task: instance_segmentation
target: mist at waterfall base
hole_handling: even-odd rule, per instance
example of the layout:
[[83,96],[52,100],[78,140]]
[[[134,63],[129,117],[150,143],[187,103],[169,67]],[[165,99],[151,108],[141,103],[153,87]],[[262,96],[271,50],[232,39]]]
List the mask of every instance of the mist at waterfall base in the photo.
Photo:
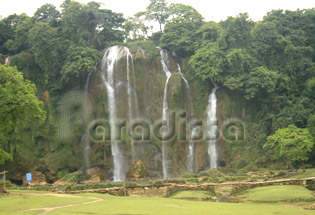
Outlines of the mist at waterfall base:
[[[133,57],[128,48],[123,46],[114,46],[105,50],[105,52],[100,63],[101,67],[101,78],[107,98],[104,109],[108,109],[108,119],[110,125],[114,125],[118,118],[117,115],[117,102],[121,99],[119,95],[120,85],[124,84],[126,86],[128,98],[128,117],[130,121],[140,117],[139,106],[137,97],[137,93],[134,86],[135,75],[133,65]],[[110,134],[111,138],[110,142],[113,165],[112,167],[113,181],[124,181],[129,167],[127,163],[129,158],[125,156],[120,142],[115,139],[116,131],[115,126],[111,126]],[[169,81],[172,75],[169,64],[171,54],[166,50],[165,50],[158,47],[161,59],[160,60],[162,71],[166,77],[163,91],[162,116],[162,120],[166,122],[169,116],[168,92],[169,88]],[[215,85],[209,97],[209,102],[206,111],[207,118],[206,123],[206,127],[212,134],[216,128],[210,124],[216,120],[216,94],[217,86]],[[172,161],[168,152],[168,142],[162,140],[161,150],[162,168],[163,177],[164,179],[172,177],[171,169]],[[195,136],[198,129],[194,128],[190,132],[187,150],[187,171],[194,172],[194,143],[195,141],[193,137]],[[180,65],[176,63],[179,73],[182,79],[187,92],[188,97],[186,101],[188,112],[193,114],[192,95],[189,83],[181,71]],[[216,144],[215,140],[210,140],[208,143],[208,149],[210,164],[210,168],[217,168],[217,161]],[[121,83],[116,77],[116,68],[119,61],[125,61],[126,67],[126,83]],[[131,160],[133,164],[136,160],[135,145],[134,141],[130,139],[131,151]],[[85,168],[90,167],[90,163],[88,153],[85,152]],[[90,73],[87,80],[86,89],[87,94],[89,89]],[[82,136],[81,142],[87,143],[86,136]],[[87,146],[86,149],[91,150]]]

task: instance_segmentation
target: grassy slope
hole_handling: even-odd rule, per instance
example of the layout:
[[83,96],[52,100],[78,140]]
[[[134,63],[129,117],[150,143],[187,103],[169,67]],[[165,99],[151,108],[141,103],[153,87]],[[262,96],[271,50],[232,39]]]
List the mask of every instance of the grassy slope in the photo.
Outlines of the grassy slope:
[[162,215],[198,215],[202,214],[221,215],[267,215],[271,214],[284,215],[301,215],[314,214],[314,211],[310,211],[283,207],[274,205],[254,204],[243,204],[221,203],[193,201],[165,198],[154,198],[132,197],[117,197],[106,195],[96,194],[92,194],[92,196],[96,196],[105,200],[101,202],[90,205],[83,205],[78,207],[58,209],[48,214],[61,214],[65,215],[82,214],[101,214],[112,215],[123,214],[134,215],[139,214]]
[[304,173],[302,169],[297,169],[296,172],[287,172],[289,171],[285,169],[283,170],[269,170],[276,174],[283,172],[287,173],[286,175],[278,177],[277,179],[282,179],[280,178],[287,179],[297,179],[306,178],[315,177],[315,168],[310,168],[312,169],[306,169]]
[[258,201],[273,202],[282,201],[313,200],[315,201],[315,199],[311,191],[301,186],[289,185],[285,185],[287,186],[271,186],[256,188],[247,191],[246,195],[249,201]]

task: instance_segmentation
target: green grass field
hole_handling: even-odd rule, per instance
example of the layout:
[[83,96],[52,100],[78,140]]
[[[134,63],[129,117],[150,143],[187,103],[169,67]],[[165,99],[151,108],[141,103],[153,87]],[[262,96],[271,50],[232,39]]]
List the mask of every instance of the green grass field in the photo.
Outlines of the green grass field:
[[79,197],[75,196],[71,197],[55,196],[47,195],[47,193],[42,193],[38,192],[30,193],[32,192],[24,193],[19,192],[15,193],[8,194],[0,195],[0,214],[39,214],[39,211],[24,211],[24,210],[36,208],[45,208],[61,206],[72,204],[83,204],[81,203],[92,201],[92,199],[87,198],[83,197]]
[[213,194],[209,192],[205,191],[180,191],[178,192],[177,192],[171,195],[170,198],[181,199],[200,199],[208,197],[213,196]]
[[[221,203],[202,201],[192,201],[169,198],[132,197],[119,197],[106,194],[86,194],[66,195],[52,194],[53,196],[42,193],[36,193],[32,195],[31,193],[12,192],[10,195],[0,195],[0,214],[27,214],[40,214],[45,211],[43,208],[52,208],[54,209],[44,214],[66,215],[83,214],[123,215],[137,215],[141,214],[156,215],[200,215],[204,214],[219,215],[270,215],[274,214],[281,215],[302,215],[315,214],[314,211],[285,207],[278,205],[272,205],[255,203],[249,204]],[[201,192],[188,191],[190,192],[181,192],[177,193],[180,197],[191,196],[203,196],[208,194]],[[24,211],[34,208],[38,209],[34,211]],[[63,207],[61,208],[53,208],[55,207]]]
[[269,202],[290,201],[315,201],[315,197],[313,195],[311,191],[301,186],[290,185],[286,185],[284,186],[271,186],[255,188],[247,191],[245,196],[246,196],[249,201]]

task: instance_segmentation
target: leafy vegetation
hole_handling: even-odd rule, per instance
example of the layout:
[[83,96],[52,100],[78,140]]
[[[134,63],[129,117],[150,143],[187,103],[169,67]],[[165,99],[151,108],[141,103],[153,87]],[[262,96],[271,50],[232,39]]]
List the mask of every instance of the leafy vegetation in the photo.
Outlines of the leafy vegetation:
[[6,151],[0,148],[0,164],[3,164],[5,160],[11,159],[10,140],[10,136],[13,134],[18,136],[21,129],[25,128],[28,122],[43,122],[45,118],[45,113],[43,109],[43,103],[36,96],[36,89],[35,85],[28,80],[24,80],[22,73],[18,72],[16,68],[9,67],[0,65],[0,118],[1,122],[6,122],[1,124],[0,129],[0,141],[1,146],[6,147]]
[[[80,167],[79,141],[84,131],[81,125],[76,126],[74,141],[67,145],[56,138],[58,130],[58,116],[60,96],[73,89],[82,90],[89,73],[95,69],[95,65],[100,59],[103,50],[115,44],[123,44],[129,47],[135,58],[135,73],[139,72],[137,63],[141,62],[141,57],[144,52],[152,63],[159,59],[156,46],[167,49],[176,55],[176,61],[181,62],[193,90],[193,104],[196,115],[202,116],[206,107],[206,98],[215,81],[224,92],[237,99],[237,104],[229,105],[233,103],[228,97],[223,98],[224,103],[231,109],[227,112],[236,112],[244,121],[246,139],[240,144],[227,140],[226,147],[230,157],[219,165],[226,165],[227,170],[243,169],[244,172],[256,171],[262,167],[282,169],[287,161],[294,166],[313,167],[315,163],[315,104],[315,30],[314,26],[315,8],[294,11],[272,10],[260,21],[254,23],[246,12],[219,22],[207,22],[196,9],[184,4],[169,4],[164,0],[150,0],[146,9],[126,19],[120,14],[104,8],[97,1],[84,4],[71,0],[65,0],[59,10],[52,4],[45,4],[39,8],[32,17],[22,14],[13,14],[0,20],[0,47],[1,59],[6,56],[11,56],[11,67],[0,65],[0,118],[2,123],[0,127],[0,164],[7,160],[6,165],[12,172],[22,172],[32,168],[43,171],[47,175],[51,175],[49,182],[64,177],[66,173],[76,172]],[[108,165],[101,162],[111,153],[108,145],[97,146],[91,161],[99,161],[98,165],[103,167]],[[221,173],[210,170],[193,176],[193,181],[198,177],[208,177],[209,181],[233,180],[223,179]],[[152,21],[159,23],[159,31],[153,33],[151,26],[147,25]],[[241,180],[249,178],[245,175],[239,175]],[[98,104],[103,107],[104,100]]]
[[[309,133],[308,129],[304,129],[298,128],[293,125],[289,125],[288,128],[281,129],[277,130],[275,134],[267,138],[267,141],[264,147],[269,147],[273,149],[275,159],[283,159],[290,163],[293,162],[301,162],[304,166],[303,162],[309,160],[309,155],[312,150],[314,144],[313,138]],[[303,169],[305,172],[305,167]]]

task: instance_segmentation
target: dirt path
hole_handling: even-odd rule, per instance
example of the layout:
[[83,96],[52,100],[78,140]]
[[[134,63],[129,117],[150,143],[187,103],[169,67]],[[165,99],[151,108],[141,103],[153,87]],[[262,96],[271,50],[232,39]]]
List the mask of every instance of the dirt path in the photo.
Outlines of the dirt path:
[[61,194],[47,193],[43,194],[35,193],[22,193],[20,194],[31,195],[44,195],[60,197],[65,198],[82,198],[91,199],[94,201],[89,201],[87,202],[75,204],[71,204],[60,206],[45,208],[35,208],[24,210],[25,211],[32,211],[43,210],[43,212],[39,214],[41,215],[46,214],[54,210],[62,208],[78,206],[84,205],[97,203],[98,202],[103,201],[103,199],[95,197],[85,197],[77,196],[66,194]]

